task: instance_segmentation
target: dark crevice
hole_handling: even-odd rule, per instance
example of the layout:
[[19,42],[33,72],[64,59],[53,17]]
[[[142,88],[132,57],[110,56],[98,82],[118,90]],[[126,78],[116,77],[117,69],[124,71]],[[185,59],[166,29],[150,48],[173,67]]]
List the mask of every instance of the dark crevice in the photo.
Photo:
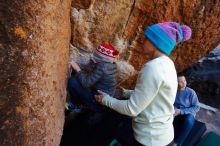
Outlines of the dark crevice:
[[126,28],[128,24],[133,11],[135,7],[136,1],[137,0],[134,0],[129,14],[127,21],[124,28],[124,32],[122,34],[124,35]]

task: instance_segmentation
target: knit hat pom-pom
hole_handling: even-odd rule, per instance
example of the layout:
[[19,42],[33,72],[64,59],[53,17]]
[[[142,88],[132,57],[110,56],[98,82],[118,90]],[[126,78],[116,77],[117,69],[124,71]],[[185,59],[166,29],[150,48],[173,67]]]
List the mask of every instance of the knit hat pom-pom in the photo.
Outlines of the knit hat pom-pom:
[[189,26],[185,25],[181,25],[181,27],[183,34],[183,41],[185,41],[191,38],[192,32],[191,28]]

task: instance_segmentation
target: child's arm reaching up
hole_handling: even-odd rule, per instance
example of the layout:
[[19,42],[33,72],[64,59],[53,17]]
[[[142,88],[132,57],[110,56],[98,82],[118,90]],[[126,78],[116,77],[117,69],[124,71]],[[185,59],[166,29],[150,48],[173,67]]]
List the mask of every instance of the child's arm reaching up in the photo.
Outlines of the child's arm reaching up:
[[103,66],[101,65],[97,65],[97,66],[93,71],[93,72],[88,75],[86,74],[82,71],[81,70],[77,72],[76,76],[81,84],[82,84],[83,87],[88,88],[92,87],[95,83],[101,79],[103,75]]
[[85,64],[80,64],[80,68],[83,70],[84,70],[92,66],[93,62],[91,59]]
[[92,86],[99,80],[100,80],[103,75],[103,68],[102,64],[98,65],[97,66],[93,71],[91,74],[87,75],[82,71],[81,70],[78,64],[72,61],[73,62],[70,62],[72,66],[72,67],[77,73],[76,75],[78,79],[82,85],[83,87],[88,88]]

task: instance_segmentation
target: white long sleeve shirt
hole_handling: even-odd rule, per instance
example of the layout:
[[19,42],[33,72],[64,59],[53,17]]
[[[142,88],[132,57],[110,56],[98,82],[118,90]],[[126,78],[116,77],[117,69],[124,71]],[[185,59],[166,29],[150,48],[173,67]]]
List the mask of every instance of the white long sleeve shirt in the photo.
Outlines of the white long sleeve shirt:
[[128,91],[124,94],[131,97],[126,100],[120,100],[113,98],[110,96],[105,96],[103,99],[103,104],[122,114],[134,117],[132,124],[134,132],[134,136],[136,140],[140,143],[144,145],[151,146],[164,146],[168,144],[172,141],[174,136],[173,127],[173,116],[174,110],[173,106],[177,90],[177,76],[174,64],[170,58],[166,56],[161,56],[146,63],[140,72],[134,91]]

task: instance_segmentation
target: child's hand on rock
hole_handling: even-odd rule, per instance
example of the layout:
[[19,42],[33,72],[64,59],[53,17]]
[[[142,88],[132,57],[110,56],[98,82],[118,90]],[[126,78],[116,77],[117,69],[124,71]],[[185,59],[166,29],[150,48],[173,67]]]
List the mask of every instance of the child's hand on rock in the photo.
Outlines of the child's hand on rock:
[[70,62],[70,63],[74,71],[75,70],[77,72],[81,71],[81,70],[78,64],[73,61]]

